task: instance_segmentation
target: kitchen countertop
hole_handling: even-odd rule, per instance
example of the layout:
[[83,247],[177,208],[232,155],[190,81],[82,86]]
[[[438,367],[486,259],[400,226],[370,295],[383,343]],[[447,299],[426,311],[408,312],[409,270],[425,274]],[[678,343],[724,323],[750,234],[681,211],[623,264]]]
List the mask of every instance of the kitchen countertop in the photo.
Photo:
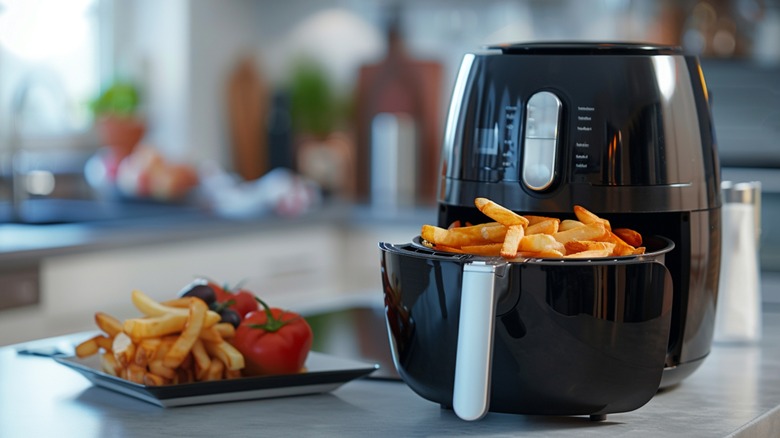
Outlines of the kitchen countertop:
[[434,207],[422,207],[393,211],[375,209],[370,206],[338,202],[331,202],[299,216],[285,217],[269,214],[239,219],[226,218],[192,206],[177,208],[170,207],[157,214],[137,215],[131,218],[68,223],[41,224],[0,223],[0,263],[6,262],[35,261],[44,257],[110,248],[127,247],[152,243],[170,242],[179,240],[212,237],[264,230],[276,231],[303,225],[324,223],[350,226],[430,223],[436,219]]
[[164,409],[93,385],[80,375],[48,358],[16,354],[19,347],[36,348],[47,346],[67,347],[87,336],[83,333],[0,348],[0,437],[55,436],[318,436],[512,436],[577,437],[594,436],[775,437],[780,435],[780,312],[777,306],[767,306],[763,315],[764,335],[760,343],[752,345],[730,345],[714,344],[711,354],[694,374],[677,386],[658,393],[648,404],[632,412],[608,415],[605,422],[591,422],[587,417],[547,417],[490,413],[480,421],[464,422],[451,412],[421,398],[399,381],[367,379],[352,381],[329,393],[323,394]]

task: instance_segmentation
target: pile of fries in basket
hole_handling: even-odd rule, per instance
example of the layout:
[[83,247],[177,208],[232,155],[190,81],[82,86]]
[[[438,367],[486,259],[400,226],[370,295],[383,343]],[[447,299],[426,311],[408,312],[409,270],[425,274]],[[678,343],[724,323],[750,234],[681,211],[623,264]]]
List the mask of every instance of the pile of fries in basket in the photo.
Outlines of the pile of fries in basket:
[[145,316],[137,318],[127,319],[123,322],[101,311],[95,314],[96,323],[103,333],[88,339],[76,346],[76,355],[81,358],[101,353],[101,365],[104,372],[143,385],[159,385],[224,379],[240,377],[245,364],[243,355],[227,341],[236,333],[232,324],[220,322],[220,315],[208,309],[204,301],[193,297],[184,297],[161,303],[136,290],[132,292],[132,302]]
[[520,215],[486,198],[475,198],[475,205],[479,210],[494,221],[477,225],[460,226],[457,224],[447,229],[431,225],[423,225],[421,235],[424,244],[434,249],[449,252],[489,256],[500,256],[507,259],[544,258],[594,258],[642,254],[646,251],[642,244],[642,235],[629,228],[612,228],[608,220],[602,218],[577,204],[573,208],[577,220],[571,219],[562,220],[550,217],[526,215]]

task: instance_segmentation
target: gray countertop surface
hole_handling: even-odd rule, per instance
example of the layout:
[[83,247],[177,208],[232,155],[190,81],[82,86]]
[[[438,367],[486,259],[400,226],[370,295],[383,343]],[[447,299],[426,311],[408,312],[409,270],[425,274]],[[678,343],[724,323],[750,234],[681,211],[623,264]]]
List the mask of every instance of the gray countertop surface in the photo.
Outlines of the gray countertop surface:
[[358,227],[367,225],[384,226],[395,224],[414,224],[433,223],[436,219],[435,207],[423,207],[400,210],[375,209],[370,206],[336,202],[332,202],[297,217],[284,217],[270,214],[241,219],[226,218],[195,208],[167,209],[164,214],[142,215],[123,219],[37,225],[13,223],[0,223],[0,263],[6,262],[35,261],[44,257],[110,248],[119,248],[146,244],[197,238],[204,238],[257,231],[276,231],[304,225],[327,224]]
[[349,382],[332,391],[322,394],[201,405],[166,409],[93,385],[79,374],[49,358],[16,354],[19,347],[36,348],[56,345],[66,349],[85,337],[84,333],[0,348],[0,437],[79,436],[237,436],[409,436],[508,436],[583,437],[587,436],[680,437],[778,437],[780,432],[780,313],[772,307],[763,313],[764,327],[762,341],[751,345],[730,345],[714,344],[710,355],[695,373],[676,387],[660,392],[646,405],[632,412],[609,415],[604,422],[591,422],[587,417],[547,417],[490,413],[480,421],[464,422],[450,412],[416,395],[403,382],[365,378]]

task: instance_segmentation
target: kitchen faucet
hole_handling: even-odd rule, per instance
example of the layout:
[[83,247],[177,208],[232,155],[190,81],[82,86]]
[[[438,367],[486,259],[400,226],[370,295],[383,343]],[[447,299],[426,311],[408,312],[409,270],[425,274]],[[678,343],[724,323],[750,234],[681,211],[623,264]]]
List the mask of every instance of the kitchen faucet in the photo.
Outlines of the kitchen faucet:
[[57,80],[56,76],[52,78],[46,77],[39,73],[29,73],[21,79],[19,86],[15,88],[11,102],[9,122],[9,140],[8,144],[10,180],[11,219],[15,222],[20,222],[24,220],[22,212],[23,204],[30,196],[30,184],[28,180],[30,175],[36,175],[48,182],[43,185],[49,188],[38,194],[45,194],[53,189],[54,180],[50,172],[41,172],[30,174],[25,153],[26,148],[23,139],[23,133],[25,125],[25,117],[29,109],[32,95],[39,90],[45,91],[59,101],[64,100],[61,88],[56,85]]

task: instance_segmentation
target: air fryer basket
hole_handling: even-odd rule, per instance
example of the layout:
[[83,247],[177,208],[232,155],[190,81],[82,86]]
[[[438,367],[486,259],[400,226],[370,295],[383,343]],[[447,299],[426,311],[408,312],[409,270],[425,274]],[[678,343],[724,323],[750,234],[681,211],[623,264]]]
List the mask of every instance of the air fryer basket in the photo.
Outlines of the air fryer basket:
[[[671,318],[672,283],[670,274],[663,264],[665,254],[675,246],[666,238],[654,237],[645,240],[649,251],[646,255],[586,260],[534,259],[519,263],[503,263],[497,281],[502,292],[496,309],[489,405],[489,411],[528,414],[575,415],[599,416],[638,409],[658,391],[663,371]],[[459,334],[461,291],[464,265],[479,259],[473,256],[442,253],[424,249],[412,244],[394,245],[380,242],[382,273],[388,327],[395,365],[402,378],[420,396],[447,407],[452,407],[457,343]]]

